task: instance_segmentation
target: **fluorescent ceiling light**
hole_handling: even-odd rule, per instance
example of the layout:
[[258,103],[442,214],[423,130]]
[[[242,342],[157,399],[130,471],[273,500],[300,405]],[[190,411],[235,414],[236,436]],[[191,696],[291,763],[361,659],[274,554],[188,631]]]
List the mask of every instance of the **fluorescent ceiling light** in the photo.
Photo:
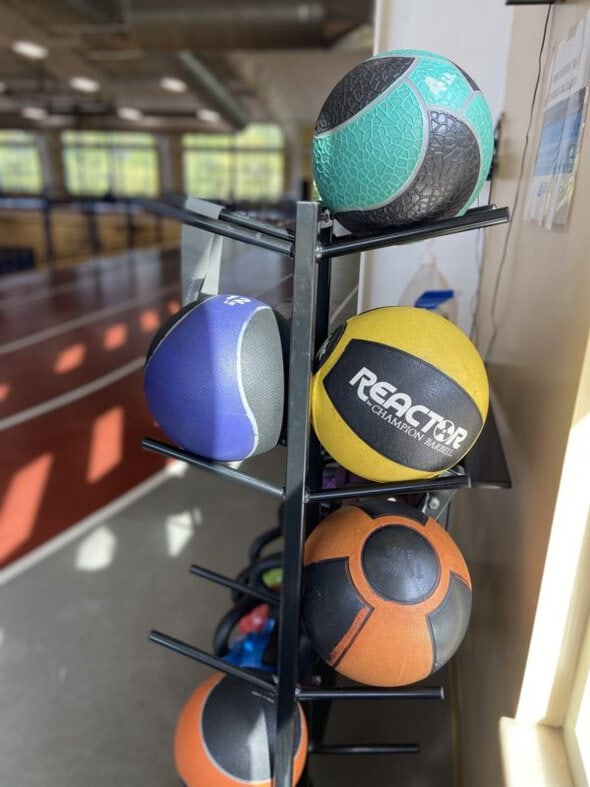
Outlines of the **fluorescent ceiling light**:
[[69,83],[71,87],[77,90],[88,93],[93,93],[100,90],[100,83],[93,79],[82,76],[75,76],[70,79]]
[[117,109],[117,114],[120,118],[125,120],[136,121],[140,120],[143,116],[143,112],[137,108],[127,107],[121,107]]
[[165,89],[172,92],[177,93],[181,93],[186,92],[187,88],[187,84],[183,81],[179,79],[172,77],[163,77],[160,81],[160,85]]
[[208,123],[218,123],[221,119],[221,115],[217,111],[205,108],[200,108],[202,109],[197,110],[197,117],[201,120]]
[[21,114],[24,118],[32,120],[43,120],[47,118],[48,114],[47,110],[41,107],[29,106],[21,109]]
[[26,57],[37,60],[47,57],[48,51],[46,47],[27,40],[20,40],[13,42],[12,47],[13,51]]

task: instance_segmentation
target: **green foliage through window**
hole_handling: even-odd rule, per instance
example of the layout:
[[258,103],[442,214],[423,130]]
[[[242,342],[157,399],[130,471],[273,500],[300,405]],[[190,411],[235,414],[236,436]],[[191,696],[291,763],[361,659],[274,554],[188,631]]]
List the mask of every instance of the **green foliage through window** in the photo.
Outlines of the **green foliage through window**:
[[187,134],[183,136],[185,190],[191,195],[203,198],[226,200],[279,200],[284,193],[284,139],[280,127],[269,124],[251,124],[242,131],[232,135],[224,134]]
[[42,176],[40,160],[34,136],[28,132],[20,131],[0,131],[0,193],[24,193],[39,194],[42,190]]
[[147,133],[76,131],[66,131],[62,136],[62,145],[67,189],[69,193],[76,195],[102,196],[109,194],[116,196],[155,196],[158,192],[158,165],[156,145],[153,136]]

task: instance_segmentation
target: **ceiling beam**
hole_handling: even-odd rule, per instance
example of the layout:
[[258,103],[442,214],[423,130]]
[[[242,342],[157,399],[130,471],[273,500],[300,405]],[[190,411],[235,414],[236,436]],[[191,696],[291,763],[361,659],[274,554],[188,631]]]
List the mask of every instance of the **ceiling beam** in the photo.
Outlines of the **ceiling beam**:
[[101,92],[108,96],[113,92],[110,83],[107,77],[85,58],[74,50],[62,48],[57,40],[47,35],[43,29],[33,24],[22,14],[3,4],[0,7],[0,46],[10,49],[15,40],[30,40],[47,48],[49,53],[48,57],[39,63],[42,69],[52,76],[67,83],[72,76],[83,76],[91,78],[99,82],[101,86]]
[[172,115],[167,117],[159,115],[155,116],[146,115],[138,122],[125,121],[112,114],[66,115],[57,115],[40,122],[26,120],[17,113],[0,113],[0,129],[6,130],[13,129],[28,130],[36,132],[74,130],[94,130],[163,133],[227,133],[231,130],[227,127],[201,122],[194,116],[184,116]]
[[187,50],[183,50],[178,53],[178,58],[185,68],[190,80],[196,81],[200,92],[206,96],[206,100],[217,110],[237,129],[245,127],[250,121],[250,114],[244,105],[230,92],[222,81],[191,52]]
[[[0,5],[0,46],[10,48],[14,40],[23,39],[31,40],[48,48],[49,54],[39,65],[41,79],[37,83],[38,94],[43,72],[67,85],[72,76],[85,76],[100,82],[100,92],[89,97],[72,90],[71,97],[72,104],[84,104],[85,99],[99,98],[114,105],[129,103],[133,106],[143,107],[146,102],[142,100],[142,90],[138,89],[134,95],[126,80],[111,81],[97,65],[97,60],[91,62],[70,45],[66,46],[63,40],[49,35],[42,29],[28,20],[24,15],[5,5]],[[189,51],[178,53],[177,62],[181,63],[189,89],[199,102],[192,110],[193,116],[199,104],[217,110],[228,124],[236,129],[245,127],[250,118],[248,110],[232,93],[214,73]],[[32,96],[11,91],[11,98],[17,106],[32,100]],[[43,93],[43,104],[51,105],[52,95]],[[30,74],[34,78],[34,63]]]

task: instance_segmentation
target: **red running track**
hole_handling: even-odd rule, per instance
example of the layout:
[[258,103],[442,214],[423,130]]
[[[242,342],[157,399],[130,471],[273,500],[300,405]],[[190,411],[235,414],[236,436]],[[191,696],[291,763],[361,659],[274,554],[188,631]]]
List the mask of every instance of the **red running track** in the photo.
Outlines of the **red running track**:
[[[154,425],[143,398],[142,371],[144,357],[155,330],[180,307],[179,266],[178,251],[143,251],[112,258],[98,258],[79,266],[17,275],[0,279],[0,437],[2,441],[0,487],[0,567],[8,564],[136,486],[163,467],[166,460],[141,448],[142,437],[149,435],[165,439]],[[257,265],[225,264],[221,275],[221,291],[260,296],[275,307],[290,297],[290,261],[270,255]]]

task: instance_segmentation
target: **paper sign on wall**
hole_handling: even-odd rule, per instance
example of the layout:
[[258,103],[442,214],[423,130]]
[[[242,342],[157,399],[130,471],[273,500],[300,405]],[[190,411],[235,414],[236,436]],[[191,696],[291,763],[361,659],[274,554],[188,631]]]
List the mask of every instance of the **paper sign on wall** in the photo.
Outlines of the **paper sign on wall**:
[[551,65],[544,111],[536,158],[524,212],[525,218],[549,229],[564,228],[567,224],[574,188],[582,134],[585,120],[590,72],[590,15],[586,15],[570,32],[567,38],[556,48]]

